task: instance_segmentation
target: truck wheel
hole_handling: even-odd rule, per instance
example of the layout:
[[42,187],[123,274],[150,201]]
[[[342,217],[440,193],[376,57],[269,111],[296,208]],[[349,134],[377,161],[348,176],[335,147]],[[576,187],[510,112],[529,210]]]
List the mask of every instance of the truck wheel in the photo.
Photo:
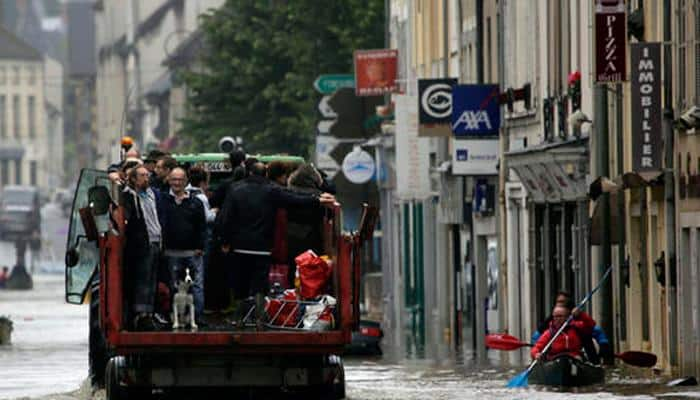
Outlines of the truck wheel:
[[112,357],[107,363],[105,370],[105,377],[104,379],[106,388],[106,400],[126,400],[128,397],[125,389],[120,384],[120,367],[123,363],[123,357]]
[[103,388],[105,385],[105,369],[110,356],[103,333],[101,330],[99,322],[99,285],[92,285],[91,290],[91,297],[89,315],[89,374],[92,386],[96,388]]
[[333,366],[336,370],[335,378],[332,383],[328,385],[326,398],[336,400],[345,399],[346,395],[345,379],[343,362],[341,357],[334,355],[332,355],[327,358],[328,365]]

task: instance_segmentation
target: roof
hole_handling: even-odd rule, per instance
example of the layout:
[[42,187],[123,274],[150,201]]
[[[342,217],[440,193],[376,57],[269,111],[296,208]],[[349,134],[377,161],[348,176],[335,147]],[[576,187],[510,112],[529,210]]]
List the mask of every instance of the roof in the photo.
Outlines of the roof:
[[1,26],[0,27],[0,59],[9,59],[35,61],[42,61],[42,56],[40,52]]

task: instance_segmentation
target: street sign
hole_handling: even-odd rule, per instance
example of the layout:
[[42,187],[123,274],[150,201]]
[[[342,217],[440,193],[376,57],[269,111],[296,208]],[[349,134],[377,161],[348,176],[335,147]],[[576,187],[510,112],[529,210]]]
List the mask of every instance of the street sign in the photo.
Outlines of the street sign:
[[453,139],[453,160],[452,173],[455,175],[494,175],[498,174],[497,166],[499,158],[499,141],[494,139],[480,140],[463,140]]
[[320,100],[318,105],[318,109],[321,114],[323,118],[336,118],[337,114],[330,105],[329,101],[331,97],[330,95],[325,95]]
[[351,88],[355,88],[355,80],[353,74],[324,74],[317,77],[313,84],[314,88],[321,94],[331,94],[338,89],[347,87]]
[[493,136],[498,134],[500,126],[500,109],[499,100],[500,94],[498,85],[454,85],[452,92],[452,130],[456,136],[473,137]]
[[329,134],[331,128],[336,122],[336,120],[320,120],[317,125],[317,129],[319,134]]
[[374,160],[372,156],[357,145],[351,152],[346,155],[343,161],[342,167],[344,175],[351,183],[360,184],[366,183],[374,176],[375,170]]

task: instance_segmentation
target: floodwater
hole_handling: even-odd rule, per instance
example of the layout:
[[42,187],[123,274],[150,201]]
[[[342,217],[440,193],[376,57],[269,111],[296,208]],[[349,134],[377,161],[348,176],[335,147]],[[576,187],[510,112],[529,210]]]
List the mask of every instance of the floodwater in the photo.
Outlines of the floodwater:
[[[104,398],[104,390],[93,392],[87,383],[88,325],[88,307],[65,304],[61,259],[68,225],[55,206],[48,205],[43,211],[45,225],[43,231],[46,248],[38,258],[33,290],[27,291],[0,290],[0,316],[8,316],[13,320],[14,328],[11,346],[0,346],[0,399],[95,400]],[[385,349],[387,354],[384,358],[347,358],[345,362],[348,400],[397,400],[518,399],[539,400],[562,399],[630,399],[635,400],[658,399],[700,399],[700,387],[670,388],[664,385],[668,378],[655,376],[650,370],[609,370],[606,385],[565,392],[533,386],[523,389],[506,389],[506,382],[523,370],[523,366],[509,367],[501,366],[497,354],[491,354],[488,366],[473,367],[469,356],[441,357],[432,360],[412,355],[408,357],[392,355],[391,349]],[[10,244],[0,242],[0,264],[12,265],[14,250]]]
[[[11,346],[0,346],[0,399],[86,400],[104,398],[104,391],[92,392],[86,383],[88,335],[87,306],[66,305],[63,300],[63,277],[59,275],[36,275],[35,289],[30,291],[12,291],[0,290],[0,315],[9,315],[15,323]],[[395,362],[389,356],[384,358],[347,358],[346,363],[347,399],[360,400],[389,400],[526,399],[531,400],[576,399],[700,399],[700,388],[668,388],[663,384],[667,379],[638,371],[633,379],[616,370],[610,372],[606,386],[589,388],[573,392],[563,392],[531,386],[525,389],[506,389],[506,382],[522,370],[521,368],[490,366],[478,369],[471,367],[469,362],[434,361],[414,359]]]

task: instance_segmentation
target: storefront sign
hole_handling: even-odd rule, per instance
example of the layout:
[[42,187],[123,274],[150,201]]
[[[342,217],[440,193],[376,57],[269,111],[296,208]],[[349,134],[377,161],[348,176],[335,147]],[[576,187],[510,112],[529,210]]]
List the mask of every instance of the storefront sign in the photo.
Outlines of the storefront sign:
[[430,194],[430,139],[419,137],[418,110],[415,105],[418,100],[417,96],[399,95],[394,97],[396,110],[396,132],[395,136],[396,156],[396,185],[398,197],[403,200],[420,199],[427,198]]
[[620,82],[626,80],[626,28],[627,20],[625,14],[623,1],[596,0],[596,39],[595,43],[596,51],[596,67],[595,80],[599,83],[605,83]]
[[494,139],[480,140],[461,140],[453,139],[453,164],[452,171],[454,175],[495,175],[498,173],[497,168],[499,157],[499,141]]
[[480,137],[498,135],[500,124],[499,85],[454,85],[452,92],[452,130],[455,136],[470,137]]
[[357,96],[374,96],[392,92],[397,90],[396,78],[397,74],[398,51],[394,49],[384,49],[380,50],[358,50],[354,52],[355,79]]
[[631,97],[633,169],[638,172],[645,171],[656,171],[661,169],[662,142],[661,135],[661,43],[632,43],[631,48]]
[[452,115],[452,87],[457,84],[457,79],[420,79],[418,82],[418,96],[417,100],[419,112],[419,136],[449,136],[452,134],[450,127]]

